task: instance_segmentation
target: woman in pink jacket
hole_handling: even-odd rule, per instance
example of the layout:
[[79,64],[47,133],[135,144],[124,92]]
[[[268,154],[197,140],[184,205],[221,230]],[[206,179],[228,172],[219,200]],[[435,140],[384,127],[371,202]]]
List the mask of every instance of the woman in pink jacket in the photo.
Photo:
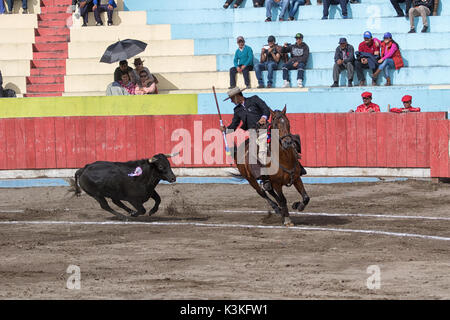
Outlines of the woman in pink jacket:
[[375,83],[380,72],[383,71],[386,78],[386,86],[391,86],[391,81],[389,71],[391,68],[397,70],[403,67],[404,63],[401,55],[399,46],[392,38],[392,34],[388,32],[384,34],[384,40],[381,44],[381,57],[379,61],[378,60],[379,65],[378,69],[372,76],[374,84]]

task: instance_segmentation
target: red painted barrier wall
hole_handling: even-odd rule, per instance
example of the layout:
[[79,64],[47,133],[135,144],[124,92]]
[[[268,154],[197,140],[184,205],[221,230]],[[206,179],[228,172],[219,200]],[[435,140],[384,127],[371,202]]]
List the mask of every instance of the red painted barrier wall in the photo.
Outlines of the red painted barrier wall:
[[[184,116],[122,116],[100,117],[59,117],[0,119],[0,169],[33,169],[78,168],[96,160],[123,161],[150,157],[157,153],[169,153],[179,141],[171,141],[171,136],[174,130],[183,128],[192,134],[191,160],[193,164],[179,166],[225,166],[221,164],[206,165],[201,157],[195,157],[195,148],[204,150],[211,142],[205,141],[194,148],[195,122],[200,123],[202,128],[197,135],[201,140],[204,133],[209,129],[218,127],[218,117],[214,115],[186,115]],[[308,167],[361,167],[430,168],[430,145],[433,143],[444,146],[444,139],[436,141],[431,138],[448,128],[448,121],[444,112],[431,113],[391,114],[387,113],[365,114],[348,113],[332,114],[289,114],[292,132],[300,134],[302,142],[302,163]],[[442,164],[448,160],[448,156],[439,158],[440,164],[438,174],[448,174],[450,169]],[[224,123],[229,124],[232,116],[224,114]],[[242,130],[238,130],[239,136],[243,135]],[[438,161],[435,157],[431,157],[432,161]]]
[[450,120],[432,120],[431,125],[430,158],[431,176],[434,177],[446,178],[450,178]]

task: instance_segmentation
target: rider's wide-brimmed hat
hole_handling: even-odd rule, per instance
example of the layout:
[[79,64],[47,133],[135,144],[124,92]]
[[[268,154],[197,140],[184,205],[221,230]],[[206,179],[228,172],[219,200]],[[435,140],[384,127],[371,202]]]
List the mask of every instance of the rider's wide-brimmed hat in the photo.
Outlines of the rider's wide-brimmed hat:
[[245,88],[243,89],[238,88],[240,87],[236,87],[231,89],[226,93],[228,94],[228,98],[224,99],[224,101],[225,101],[232,98],[233,97],[238,94],[245,90]]

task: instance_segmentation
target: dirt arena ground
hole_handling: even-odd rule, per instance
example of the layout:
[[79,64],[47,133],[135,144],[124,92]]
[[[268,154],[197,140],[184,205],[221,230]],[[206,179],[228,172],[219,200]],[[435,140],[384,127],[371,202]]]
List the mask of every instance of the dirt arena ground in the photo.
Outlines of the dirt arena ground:
[[[266,203],[247,185],[159,185],[157,189],[162,198],[162,207],[154,216],[135,219],[142,224],[111,224],[119,221],[109,213],[101,210],[95,200],[84,194],[79,198],[72,198],[65,188],[0,189],[0,299],[104,299],[403,299],[450,299],[450,240],[434,239],[332,230],[312,230],[307,228],[370,230],[450,238],[450,184],[410,181],[322,185],[306,185],[312,199],[305,213],[357,213],[365,216],[331,216],[291,215],[296,228],[282,228],[280,216],[268,216]],[[66,271],[69,265],[79,266],[81,273],[81,290],[68,290],[65,285],[70,275]],[[371,275],[366,271],[371,264],[380,267],[380,289],[367,289],[367,280]],[[285,190],[290,204],[299,198],[294,189]],[[399,216],[440,217],[444,219],[408,219]],[[225,213],[224,210],[248,211],[263,210],[259,213]],[[106,222],[110,224],[69,224],[64,222]],[[399,217],[374,217],[369,214],[394,215]],[[40,224],[45,221],[58,221],[62,224]],[[11,221],[38,222],[12,224]],[[147,210],[154,205],[151,201],[146,204]],[[220,224],[211,227],[204,224]]]

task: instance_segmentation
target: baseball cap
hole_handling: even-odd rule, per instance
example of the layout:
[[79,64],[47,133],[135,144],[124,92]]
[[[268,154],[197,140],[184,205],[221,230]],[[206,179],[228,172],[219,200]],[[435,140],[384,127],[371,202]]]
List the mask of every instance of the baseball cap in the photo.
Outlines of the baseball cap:
[[392,34],[389,32],[387,32],[385,33],[383,38],[385,39],[388,38],[392,38]]
[[412,96],[408,95],[406,95],[402,97],[401,101],[403,102],[412,101]]
[[364,92],[361,94],[362,98],[372,97],[372,94],[369,92]]
[[365,33],[364,31],[364,38],[372,38],[372,35],[370,31],[366,31]]
[[276,40],[276,38],[272,35],[270,36],[269,36],[267,41],[270,42],[275,42]]
[[297,33],[295,36],[296,39],[299,38],[303,39],[303,35],[301,33]]
[[339,44],[347,43],[347,42],[346,38],[340,38],[339,40]]
[[238,36],[237,38],[237,42],[243,41],[244,43],[245,41],[243,36]]

